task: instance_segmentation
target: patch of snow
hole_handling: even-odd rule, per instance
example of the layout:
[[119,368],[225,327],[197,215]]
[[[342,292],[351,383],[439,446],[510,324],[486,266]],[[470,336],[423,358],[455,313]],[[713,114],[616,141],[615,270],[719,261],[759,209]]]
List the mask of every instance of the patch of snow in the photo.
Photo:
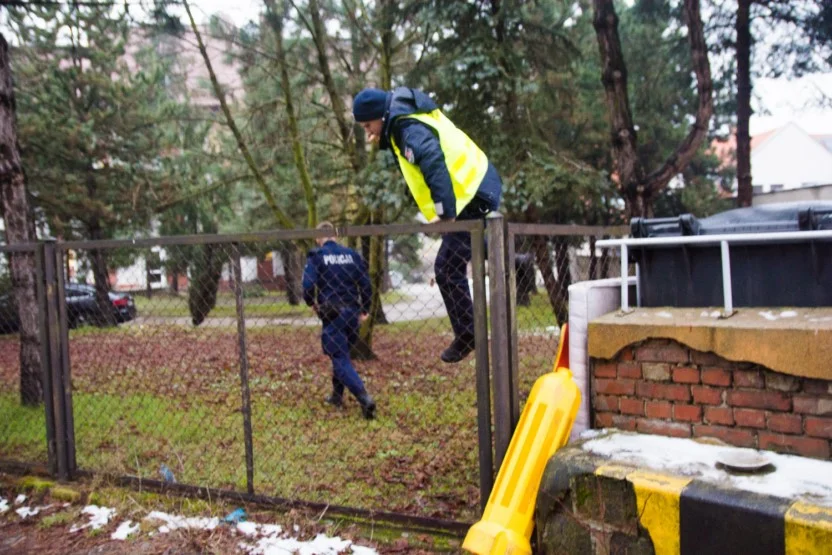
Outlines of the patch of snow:
[[252,536],[257,535],[258,531],[258,524],[254,522],[241,522],[236,524],[236,529],[242,533],[247,536]]
[[208,518],[194,517],[184,517],[176,515],[172,515],[158,511],[153,511],[144,518],[147,520],[159,520],[166,523],[158,528],[159,533],[166,533],[181,528],[190,529],[214,530],[219,524],[219,519],[215,517]]
[[663,311],[661,311],[656,313],[656,316],[663,318],[673,318],[673,316],[671,313]]
[[264,524],[260,526],[260,531],[261,535],[268,536],[276,536],[282,532],[282,528],[280,525],[268,524]]
[[25,501],[27,497],[24,495],[23,494],[19,494],[16,498],[14,502],[17,505],[21,504]]
[[314,539],[307,541],[301,541],[295,538],[268,537],[260,539],[256,545],[248,545],[241,542],[240,547],[251,555],[286,555],[290,554],[309,555],[336,555],[343,552],[349,548],[354,553],[362,555],[374,555],[378,552],[371,548],[352,545],[351,540],[344,540],[339,537],[330,537],[319,533]]
[[700,316],[704,318],[720,318],[722,314],[720,311],[711,311],[710,313],[706,311],[702,311],[704,312],[701,312]]
[[582,439],[589,439],[605,435],[611,432],[606,429],[587,429],[580,433],[579,438]]
[[776,470],[766,474],[731,475],[715,465],[726,452],[739,450],[735,447],[703,444],[693,440],[623,433],[619,432],[587,441],[582,447],[586,451],[609,458],[614,461],[663,470],[746,491],[790,499],[805,497],[816,503],[832,507],[832,462],[769,452],[764,452]]
[[107,525],[109,521],[116,513],[116,509],[105,507],[101,507],[94,505],[88,505],[82,510],[82,514],[86,514],[90,516],[89,522],[83,526],[74,525],[71,527],[70,532],[76,532],[90,527],[93,530],[97,530]]
[[0,497],[0,514],[2,514],[8,511],[9,507],[8,501],[4,498]]
[[28,517],[37,515],[40,511],[42,507],[31,508],[27,506],[19,508],[14,511],[23,519]]
[[782,311],[778,314],[775,314],[771,311],[762,311],[758,313],[761,316],[767,320],[772,321],[777,320],[781,318],[793,318],[798,316],[796,311],[789,310],[787,311]]
[[128,536],[138,531],[140,527],[139,522],[133,525],[131,520],[127,520],[119,525],[116,531],[111,535],[111,539],[116,540],[126,540]]

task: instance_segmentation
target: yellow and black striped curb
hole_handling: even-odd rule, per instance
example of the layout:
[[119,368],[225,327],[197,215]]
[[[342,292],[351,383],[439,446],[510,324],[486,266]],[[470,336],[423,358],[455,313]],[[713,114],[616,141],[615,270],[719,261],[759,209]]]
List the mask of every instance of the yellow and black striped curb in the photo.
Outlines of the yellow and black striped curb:
[[[637,544],[640,552],[661,555],[720,554],[731,555],[832,555],[832,507],[805,500],[794,500],[755,493],[682,476],[666,474],[651,470],[611,464],[605,459],[574,447],[564,449],[549,461],[542,480],[537,502],[536,523],[540,553],[557,553],[610,552],[610,537],[630,553]],[[580,526],[571,526],[572,534],[564,534],[565,512]],[[598,548],[599,531],[607,536],[605,548]],[[588,531],[589,537],[581,537],[581,526]]]

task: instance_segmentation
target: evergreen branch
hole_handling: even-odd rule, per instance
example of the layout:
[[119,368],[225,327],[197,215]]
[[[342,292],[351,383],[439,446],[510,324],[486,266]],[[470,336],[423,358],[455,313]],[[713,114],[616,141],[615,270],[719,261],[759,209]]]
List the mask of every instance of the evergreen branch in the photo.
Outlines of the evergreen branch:
[[256,165],[238,128],[231,113],[207,52],[200,33],[194,19],[187,0],[183,0],[183,4],[187,13],[191,27],[197,39],[200,52],[206,65],[213,88],[229,126],[246,161],[267,203],[279,225],[287,229],[292,229],[294,224],[279,207],[273,195]]

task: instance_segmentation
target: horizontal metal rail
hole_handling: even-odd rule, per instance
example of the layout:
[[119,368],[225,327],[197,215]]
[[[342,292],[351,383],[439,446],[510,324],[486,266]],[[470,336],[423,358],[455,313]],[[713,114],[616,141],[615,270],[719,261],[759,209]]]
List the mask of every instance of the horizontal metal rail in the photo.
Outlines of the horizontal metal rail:
[[832,239],[832,230],[822,231],[801,231],[733,234],[705,235],[670,237],[634,238],[604,239],[597,242],[596,247],[612,247],[624,244],[631,246],[669,246],[694,244],[698,245],[719,244],[725,241],[731,244],[744,244],[766,242],[797,241],[807,241],[817,239]]
[[[103,249],[118,248],[188,245],[246,243],[277,241],[312,240],[332,234],[325,230],[297,229],[295,230],[277,230],[252,233],[169,236],[154,238],[88,241],[88,240],[59,242],[55,245],[62,250],[77,249],[83,250],[97,248]],[[413,233],[446,233],[482,229],[484,223],[480,220],[461,220],[463,221],[443,222],[431,224],[402,224],[335,227],[335,235],[339,237],[363,237],[412,234]]]
[[34,252],[39,244],[36,243],[19,243],[21,244],[5,245],[0,245],[0,253],[19,253]]
[[629,247],[694,245],[699,246],[720,245],[723,288],[723,317],[729,317],[734,313],[731,274],[730,245],[793,242],[808,242],[816,240],[832,240],[832,230],[800,231],[707,235],[666,237],[609,239],[597,241],[596,246],[602,248],[619,247],[621,259],[621,312],[630,312],[629,301],[627,291]]
[[[453,537],[463,537],[473,523],[357,508],[247,493],[240,491],[164,482],[159,480],[79,470],[75,476],[89,479],[102,478],[119,486],[206,499],[219,499],[243,502],[283,509],[303,509],[327,516],[386,524],[411,531],[437,533]],[[15,474],[50,475],[45,465],[0,460],[0,470]]]
[[593,236],[600,237],[604,235],[618,236],[627,235],[630,231],[629,226],[599,226],[577,225],[561,225],[529,223],[508,223],[508,233],[515,235],[567,236]]

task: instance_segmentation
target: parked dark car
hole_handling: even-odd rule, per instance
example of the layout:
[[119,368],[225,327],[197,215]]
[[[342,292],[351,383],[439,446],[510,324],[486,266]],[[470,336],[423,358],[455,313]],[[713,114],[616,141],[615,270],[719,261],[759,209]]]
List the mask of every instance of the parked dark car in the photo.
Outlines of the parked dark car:
[[[65,288],[68,325],[73,328],[85,323],[96,324],[104,323],[106,319],[102,315],[95,298],[95,288],[91,285],[72,283],[66,283]],[[134,319],[137,313],[133,297],[129,294],[110,291],[108,295],[110,300],[113,319],[118,323],[124,322]],[[19,317],[13,297],[11,293],[0,296],[0,334],[4,334],[17,332],[19,328]]]

